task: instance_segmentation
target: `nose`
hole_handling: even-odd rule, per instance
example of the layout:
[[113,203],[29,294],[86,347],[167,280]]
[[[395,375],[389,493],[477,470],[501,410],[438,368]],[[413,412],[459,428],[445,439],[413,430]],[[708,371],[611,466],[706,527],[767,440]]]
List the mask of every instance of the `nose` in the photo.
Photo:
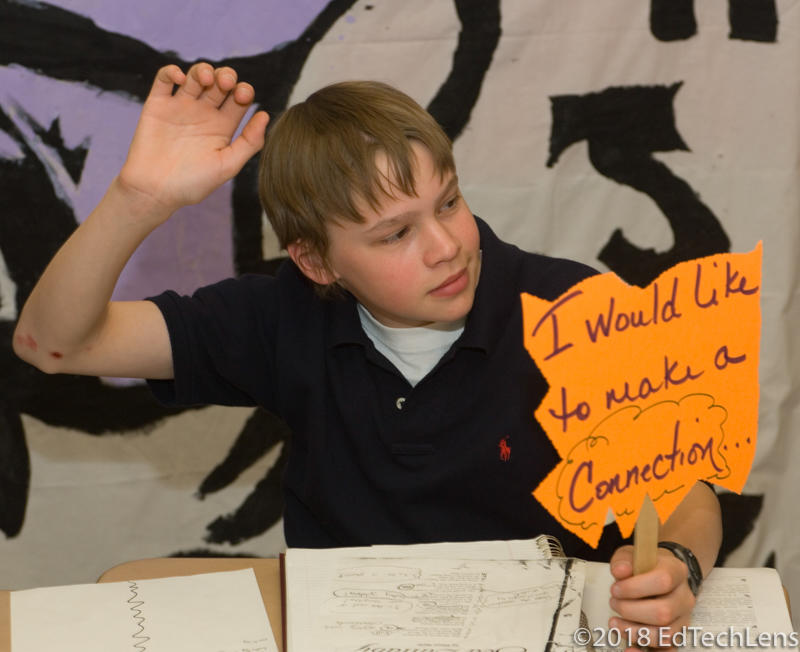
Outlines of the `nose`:
[[451,260],[457,256],[461,246],[459,241],[446,224],[435,218],[430,220],[426,230],[424,258],[425,264],[431,267],[435,266],[442,262],[446,262]]

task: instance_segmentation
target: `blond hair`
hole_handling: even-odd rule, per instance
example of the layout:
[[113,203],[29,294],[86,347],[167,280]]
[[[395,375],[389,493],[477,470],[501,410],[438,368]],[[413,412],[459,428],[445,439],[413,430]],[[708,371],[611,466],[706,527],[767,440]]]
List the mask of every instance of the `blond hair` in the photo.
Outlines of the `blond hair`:
[[[325,263],[329,245],[327,227],[328,223],[347,220],[359,223],[365,221],[357,206],[365,203],[374,210],[378,208],[382,200],[400,191],[407,196],[416,196],[414,177],[416,159],[412,147],[413,141],[424,145],[431,154],[435,170],[441,176],[455,171],[451,142],[432,116],[406,94],[384,83],[369,81],[352,81],[330,85],[314,93],[305,101],[289,108],[270,128],[261,157],[258,182],[261,202],[282,248],[300,240]],[[388,175],[376,165],[377,154],[385,155],[388,166]]]

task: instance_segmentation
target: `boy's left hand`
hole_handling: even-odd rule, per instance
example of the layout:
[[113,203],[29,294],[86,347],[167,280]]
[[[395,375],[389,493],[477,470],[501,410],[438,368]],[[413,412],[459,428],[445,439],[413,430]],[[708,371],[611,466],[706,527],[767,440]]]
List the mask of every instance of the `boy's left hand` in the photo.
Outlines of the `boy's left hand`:
[[610,561],[610,569],[615,581],[611,588],[610,607],[620,616],[609,619],[609,627],[628,632],[629,639],[635,647],[639,642],[640,647],[669,647],[672,636],[690,623],[690,617],[696,601],[687,581],[688,571],[686,565],[668,550],[659,548],[656,565],[651,571],[633,576],[633,547],[629,545],[617,549]]

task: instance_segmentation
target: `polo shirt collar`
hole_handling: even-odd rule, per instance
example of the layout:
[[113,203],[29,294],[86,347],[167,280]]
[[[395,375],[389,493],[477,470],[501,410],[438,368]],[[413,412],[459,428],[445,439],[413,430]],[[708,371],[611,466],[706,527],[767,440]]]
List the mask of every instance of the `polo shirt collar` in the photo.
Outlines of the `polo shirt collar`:
[[493,350],[494,344],[506,327],[515,307],[520,301],[518,289],[514,279],[518,260],[513,254],[516,249],[501,241],[483,220],[475,217],[478,225],[482,255],[480,275],[473,306],[468,316],[464,332],[459,340],[455,343],[455,347],[480,349],[489,353]]
[[328,334],[328,346],[333,347],[345,344],[354,344],[367,345],[369,340],[361,325],[358,315],[356,298],[346,291],[343,296],[332,298],[325,301],[325,307],[328,318],[329,329]]

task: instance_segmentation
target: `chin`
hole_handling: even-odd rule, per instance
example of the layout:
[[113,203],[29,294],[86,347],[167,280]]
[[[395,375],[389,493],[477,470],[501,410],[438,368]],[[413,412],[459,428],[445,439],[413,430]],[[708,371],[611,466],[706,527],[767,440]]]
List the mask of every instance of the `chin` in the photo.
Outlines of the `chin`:
[[441,311],[441,316],[434,321],[443,322],[454,322],[466,318],[472,308],[474,297],[467,299],[460,300],[457,305],[449,306],[447,310]]

